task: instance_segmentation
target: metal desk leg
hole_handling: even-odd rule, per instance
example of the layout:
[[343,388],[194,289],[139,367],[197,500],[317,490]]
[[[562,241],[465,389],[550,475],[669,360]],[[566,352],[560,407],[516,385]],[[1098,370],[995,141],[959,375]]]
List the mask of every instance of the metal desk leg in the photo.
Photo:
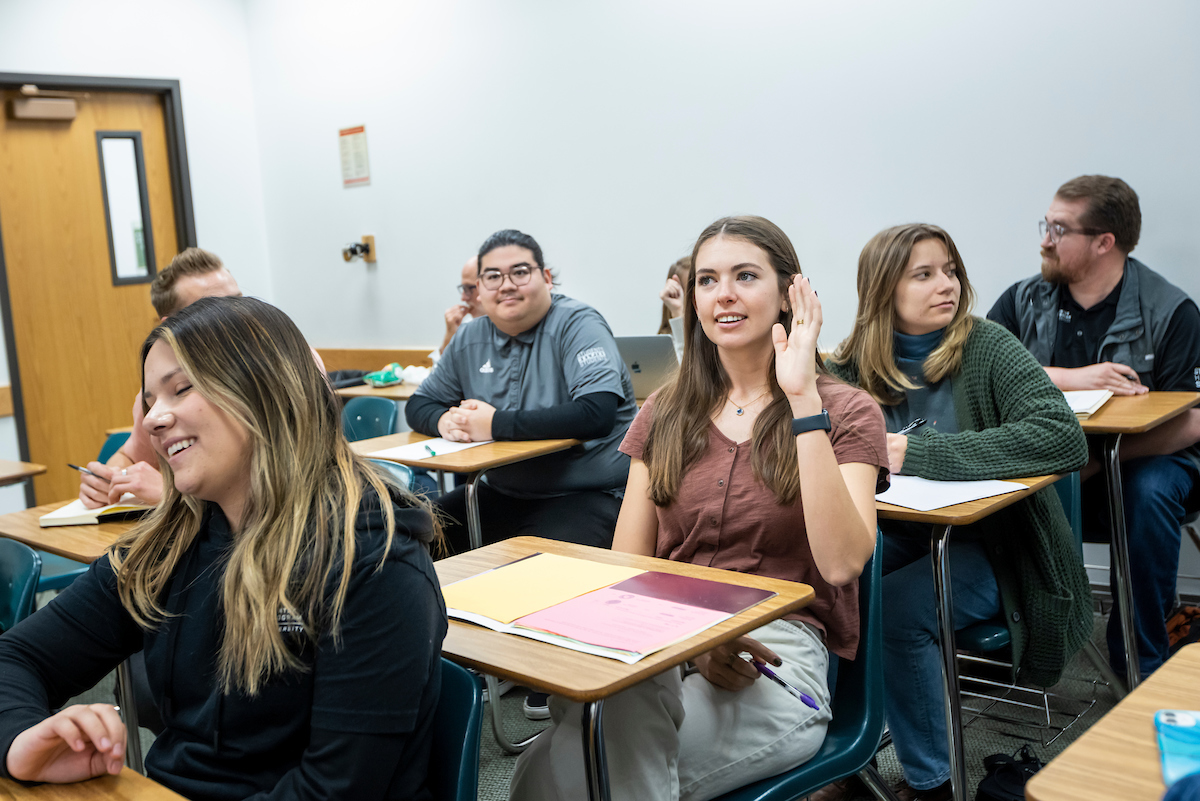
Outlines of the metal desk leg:
[[959,685],[956,661],[956,648],[948,548],[951,525],[933,526],[931,549],[940,644],[943,660],[942,666],[950,775],[954,801],[967,801],[967,783],[961,719]]
[[482,532],[478,504],[477,486],[486,469],[470,475],[466,484],[467,513],[468,517],[467,523],[469,540],[471,549],[476,549],[482,546]]
[[583,750],[589,797],[590,801],[610,801],[610,792],[601,718],[602,714],[603,699],[584,704],[582,717]]
[[125,764],[136,772],[144,774],[142,753],[134,688],[130,661],[126,659],[120,663],[117,669],[117,687],[122,715],[127,731]]
[[516,755],[524,751],[538,735],[536,734],[521,742],[513,743],[507,736],[503,729],[503,723],[500,708],[500,697],[497,677],[485,674],[484,678],[488,691],[493,733],[497,743],[505,753]]
[[1104,448],[1104,465],[1109,494],[1110,526],[1112,536],[1111,551],[1111,567],[1115,580],[1118,607],[1126,659],[1126,689],[1131,692],[1140,682],[1140,669],[1133,612],[1133,601],[1130,577],[1129,550],[1123,503],[1123,492],[1119,458],[1120,434],[1110,434],[1105,437]]

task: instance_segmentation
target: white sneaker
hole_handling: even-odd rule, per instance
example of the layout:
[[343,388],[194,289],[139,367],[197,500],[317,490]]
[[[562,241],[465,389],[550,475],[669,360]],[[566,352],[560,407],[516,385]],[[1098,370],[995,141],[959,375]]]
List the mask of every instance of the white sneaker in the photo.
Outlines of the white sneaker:
[[548,694],[536,691],[531,691],[523,702],[523,713],[527,719],[535,721],[546,720],[550,718],[550,713],[548,709]]
[[[515,685],[511,680],[498,679],[498,691],[500,696],[503,696],[513,689]],[[482,693],[484,702],[487,703],[490,699],[490,693],[485,681]]]

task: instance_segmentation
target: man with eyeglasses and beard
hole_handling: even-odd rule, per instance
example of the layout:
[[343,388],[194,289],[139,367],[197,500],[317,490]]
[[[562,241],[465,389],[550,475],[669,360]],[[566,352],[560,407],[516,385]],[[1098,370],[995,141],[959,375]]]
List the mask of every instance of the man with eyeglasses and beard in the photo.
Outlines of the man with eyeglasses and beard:
[[435,365],[455,334],[467,318],[476,319],[484,316],[478,290],[478,256],[473,255],[463,266],[460,284],[456,287],[460,294],[460,302],[446,310],[444,315],[445,325],[445,334],[442,344],[429,355]]
[[[1055,385],[1064,390],[1108,389],[1117,395],[1139,395],[1151,391],[1195,391],[1200,389],[1200,311],[1187,294],[1129,255],[1139,240],[1141,217],[1137,195],[1122,179],[1090,174],[1070,180],[1058,190],[1041,225],[1042,274],[1018,282],[1003,294],[987,315],[1020,338],[1046,370]],[[1192,410],[1144,434],[1124,436],[1121,446],[1123,496],[1129,542],[1133,604],[1140,673],[1145,678],[1169,656],[1166,620],[1174,605],[1182,520],[1200,502],[1200,411]],[[1107,498],[1094,448],[1092,461],[1082,473],[1085,530],[1108,531]],[[1109,658],[1118,675],[1126,675],[1118,612],[1114,609],[1108,627]]]

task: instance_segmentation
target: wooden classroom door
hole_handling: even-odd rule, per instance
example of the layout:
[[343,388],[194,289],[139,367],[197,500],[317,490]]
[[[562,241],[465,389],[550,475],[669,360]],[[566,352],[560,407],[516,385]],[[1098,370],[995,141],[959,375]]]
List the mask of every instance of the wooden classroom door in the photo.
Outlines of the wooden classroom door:
[[[48,466],[48,472],[34,480],[38,504],[76,497],[79,476],[66,463],[83,464],[96,458],[106,429],[130,425],[133,400],[141,385],[139,346],[158,320],[149,301],[149,249],[155,270],[163,269],[178,251],[162,97],[154,94],[92,92],[78,101],[78,116],[72,121],[36,121],[0,117],[0,230],[8,292],[10,352],[18,362],[9,366],[16,409],[22,410],[29,460]],[[113,210],[113,237],[109,233],[109,204],[119,179],[111,165],[103,179],[101,152],[111,161],[97,132],[120,132],[126,142],[136,141],[129,132],[139,132],[145,185],[141,200],[144,231],[119,220]],[[121,274],[117,250],[137,261],[146,276]],[[0,91],[6,111],[17,90]]]

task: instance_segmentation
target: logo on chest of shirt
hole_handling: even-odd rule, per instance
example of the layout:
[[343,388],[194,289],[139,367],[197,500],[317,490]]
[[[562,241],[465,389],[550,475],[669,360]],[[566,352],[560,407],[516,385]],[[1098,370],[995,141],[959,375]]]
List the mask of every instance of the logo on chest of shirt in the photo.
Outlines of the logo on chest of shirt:
[[489,358],[479,369],[479,372],[484,373],[493,373],[495,369],[491,366]]
[[304,627],[302,619],[294,614],[285,607],[281,605],[277,612],[277,620],[280,633],[285,634],[296,634],[303,633]]
[[1198,368],[1194,368],[1194,382],[1197,389],[1200,389],[1200,367],[1196,367]]
[[1072,319],[1071,312],[1065,309],[1059,309],[1058,314],[1058,318],[1061,322],[1070,323]]
[[577,357],[577,361],[580,366],[587,366],[595,363],[604,361],[606,358],[606,353],[603,347],[594,347],[579,353]]

